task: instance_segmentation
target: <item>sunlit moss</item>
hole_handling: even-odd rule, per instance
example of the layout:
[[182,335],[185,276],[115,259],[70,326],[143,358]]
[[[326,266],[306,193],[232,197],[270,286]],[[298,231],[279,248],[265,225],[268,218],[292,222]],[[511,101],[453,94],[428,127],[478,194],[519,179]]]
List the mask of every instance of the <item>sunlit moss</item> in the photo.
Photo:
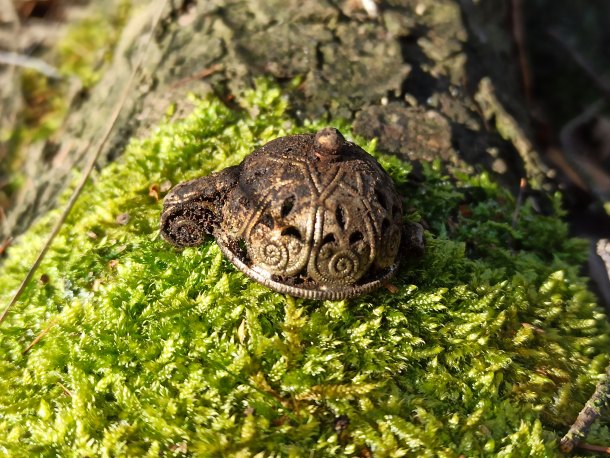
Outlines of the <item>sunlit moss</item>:
[[[556,442],[583,404],[608,361],[610,327],[578,271],[584,255],[583,242],[567,238],[565,225],[559,220],[559,197],[553,197],[554,215],[542,217],[527,200],[513,224],[514,198],[484,175],[454,179],[445,176],[439,164],[424,165],[421,182],[407,179],[412,166],[374,151],[374,143],[364,144],[395,177],[405,201],[406,217],[426,225],[427,251],[421,262],[406,262],[393,282],[398,292],[381,290],[353,300],[317,302],[290,298],[254,283],[233,268],[212,240],[201,247],[176,251],[158,236],[158,222],[162,204],[149,189],[170,179],[173,184],[238,163],[246,154],[269,140],[285,134],[319,129],[318,122],[298,127],[286,113],[287,103],[278,89],[263,83],[239,99],[245,111],[233,111],[215,98],[194,99],[195,111],[184,120],[162,123],[149,138],[133,141],[120,159],[93,176],[41,266],[37,276],[0,330],[0,452],[14,456],[174,455],[217,456],[359,456],[371,450],[375,456],[545,456],[557,454]],[[1,271],[0,299],[4,305],[25,274],[58,212],[51,213],[14,244]],[[610,442],[607,426],[596,426],[595,440]],[[22,352],[46,329],[44,337],[26,354]],[[117,215],[129,213],[128,224],[117,224]],[[338,123],[342,130],[351,138],[348,125]]]

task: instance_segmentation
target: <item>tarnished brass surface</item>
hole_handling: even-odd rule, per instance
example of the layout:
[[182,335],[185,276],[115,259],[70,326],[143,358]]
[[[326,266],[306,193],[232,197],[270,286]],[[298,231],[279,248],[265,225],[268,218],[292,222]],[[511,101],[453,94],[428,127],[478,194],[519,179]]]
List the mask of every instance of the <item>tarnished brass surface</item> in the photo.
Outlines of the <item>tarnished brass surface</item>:
[[178,185],[166,196],[161,221],[161,233],[166,240],[177,246],[200,245],[208,234],[214,236],[225,255],[246,275],[280,292],[315,299],[340,299],[369,291],[394,274],[402,235],[402,204],[391,179],[373,157],[353,143],[346,141],[337,129],[327,128],[316,133],[288,136],[271,141],[245,158],[240,165]]

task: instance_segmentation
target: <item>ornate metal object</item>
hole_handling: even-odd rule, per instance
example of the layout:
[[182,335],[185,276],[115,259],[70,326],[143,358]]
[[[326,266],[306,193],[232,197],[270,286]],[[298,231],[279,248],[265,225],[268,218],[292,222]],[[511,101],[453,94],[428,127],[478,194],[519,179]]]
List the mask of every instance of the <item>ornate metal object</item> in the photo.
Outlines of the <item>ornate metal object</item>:
[[337,129],[327,128],[313,134],[292,135],[273,140],[245,158],[241,164],[210,175],[180,184],[167,195],[161,219],[161,235],[171,243],[180,247],[200,245],[208,235],[214,236],[224,255],[241,271],[255,280],[279,292],[312,299],[341,299],[367,292],[377,287],[396,272],[402,233],[402,202],[390,178],[375,159],[355,144],[346,141]]

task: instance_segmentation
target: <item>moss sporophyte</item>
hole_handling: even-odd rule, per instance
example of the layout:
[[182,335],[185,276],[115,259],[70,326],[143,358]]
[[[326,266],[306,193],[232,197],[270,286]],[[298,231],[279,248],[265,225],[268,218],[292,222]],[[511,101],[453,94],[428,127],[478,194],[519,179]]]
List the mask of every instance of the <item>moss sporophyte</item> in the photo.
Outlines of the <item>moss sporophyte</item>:
[[[244,111],[233,111],[215,98],[193,99],[194,112],[180,121],[167,119],[147,138],[132,141],[119,160],[103,168],[86,187],[38,269],[45,280],[31,283],[0,329],[0,456],[142,456],[177,455],[210,456],[365,456],[558,456],[558,442],[586,401],[608,362],[610,326],[578,270],[585,253],[583,241],[568,238],[557,195],[549,197],[553,214],[539,214],[526,198],[513,224],[514,197],[485,174],[449,176],[438,163],[424,163],[418,181],[409,178],[413,165],[377,151],[374,143],[355,138],[346,122],[312,122],[298,127],[286,111],[287,102],[278,89],[263,83],[240,98]],[[339,127],[347,139],[372,154],[394,182],[395,191],[382,190],[387,201],[404,200],[402,223],[419,223],[425,228],[426,250],[420,260],[402,262],[392,280],[395,293],[382,288],[351,299],[314,301],[280,294],[251,280],[230,263],[211,239],[196,247],[173,249],[160,235],[158,226],[167,179],[175,184],[211,174],[241,163],[249,153],[281,136],[317,132],[329,124]],[[59,211],[51,211],[11,246],[0,270],[0,300],[7,303],[43,243]],[[606,422],[595,423],[587,442],[610,443]],[[344,217],[334,214],[334,225],[343,218],[347,229],[351,208],[343,208]]]

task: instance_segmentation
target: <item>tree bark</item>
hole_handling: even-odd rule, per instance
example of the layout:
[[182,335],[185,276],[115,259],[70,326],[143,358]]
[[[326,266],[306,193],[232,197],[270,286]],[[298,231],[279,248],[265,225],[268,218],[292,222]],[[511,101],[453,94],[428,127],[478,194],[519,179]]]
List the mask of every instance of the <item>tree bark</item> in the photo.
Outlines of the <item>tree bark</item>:
[[[178,115],[189,110],[188,93],[215,92],[230,103],[231,95],[251,86],[254,79],[261,76],[273,77],[285,88],[297,119],[329,118],[353,120],[355,132],[369,138],[377,137],[380,149],[415,161],[441,159],[450,167],[465,171],[486,169],[516,190],[523,176],[536,186],[544,186],[549,172],[532,145],[528,120],[520,95],[518,73],[512,56],[511,41],[504,26],[509,14],[509,2],[475,3],[471,0],[390,0],[374,3],[357,0],[212,0],[204,1],[156,2],[133,16],[125,28],[113,60],[101,81],[90,92],[77,94],[61,131],[42,144],[32,146],[25,159],[26,183],[3,224],[0,240],[23,232],[35,218],[58,204],[58,196],[67,187],[106,127],[111,112],[118,103],[124,103],[120,118],[99,160],[98,167],[120,155],[128,141],[151,130],[173,103]],[[146,53],[135,87],[125,101],[117,100],[142,52]],[[144,49],[142,44],[158,8],[164,8],[151,45]]]

